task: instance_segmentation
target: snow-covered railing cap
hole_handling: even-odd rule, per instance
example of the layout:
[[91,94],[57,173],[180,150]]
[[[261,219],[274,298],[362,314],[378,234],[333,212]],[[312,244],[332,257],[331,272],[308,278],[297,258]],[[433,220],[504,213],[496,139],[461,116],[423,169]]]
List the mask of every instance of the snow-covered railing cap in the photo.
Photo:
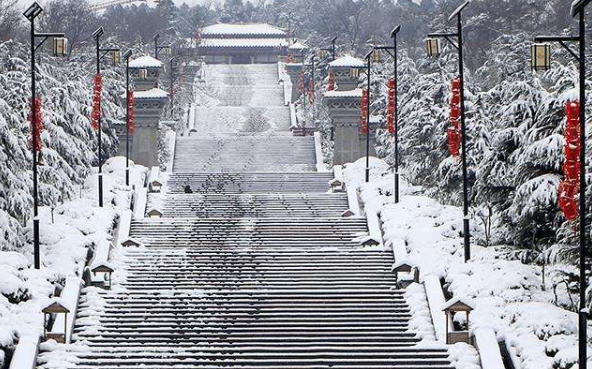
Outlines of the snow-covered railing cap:
[[256,35],[265,36],[272,36],[285,37],[285,31],[277,27],[264,23],[238,24],[230,24],[220,23],[204,27],[201,31],[201,37],[224,36],[258,36]]
[[132,238],[128,238],[121,242],[121,244],[122,246],[127,247],[134,247],[141,246],[141,242],[138,241]]
[[42,308],[42,312],[45,314],[58,314],[62,313],[66,314],[70,312],[70,310],[60,302],[55,299],[50,303],[50,304],[43,309]]
[[357,88],[352,90],[342,91],[338,90],[328,91],[324,93],[324,97],[327,98],[331,99],[348,98],[352,98],[361,99],[362,97],[362,89]]
[[96,273],[113,273],[114,271],[114,267],[109,263],[104,261],[102,262],[94,263],[91,267],[91,272]]
[[168,98],[169,94],[165,91],[161,89],[157,88],[152,88],[152,89],[144,91],[134,91],[134,98],[137,99],[163,99]]
[[147,215],[151,218],[161,218],[163,214],[163,213],[160,209],[156,208],[150,208],[149,210],[148,208]]
[[147,55],[140,57],[129,62],[129,68],[132,69],[136,69],[157,68],[161,68],[163,65],[163,63],[157,59]]
[[347,55],[349,56],[344,56],[337,59],[329,63],[329,66],[335,68],[363,68],[367,66],[367,64],[362,60],[358,58],[351,56]]
[[449,312],[469,312],[475,310],[475,304],[473,300],[465,297],[458,297],[450,300],[446,303],[442,309],[442,311]]

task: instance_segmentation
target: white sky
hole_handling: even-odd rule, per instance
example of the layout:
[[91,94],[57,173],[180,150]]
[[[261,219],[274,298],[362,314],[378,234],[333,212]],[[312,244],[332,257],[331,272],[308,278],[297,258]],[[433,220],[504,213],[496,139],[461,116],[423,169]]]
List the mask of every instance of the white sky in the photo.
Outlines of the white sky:
[[[191,5],[205,2],[207,0],[172,0],[178,5],[180,5],[185,2],[186,3]],[[28,6],[34,2],[35,0],[17,0],[18,3],[24,8]],[[104,3],[110,1],[108,0],[89,0],[90,2],[95,3]],[[40,5],[44,5],[42,4],[48,0],[36,0]],[[214,2],[218,2],[221,3],[225,1],[223,0],[213,0]],[[148,0],[150,5],[155,3],[151,0]]]

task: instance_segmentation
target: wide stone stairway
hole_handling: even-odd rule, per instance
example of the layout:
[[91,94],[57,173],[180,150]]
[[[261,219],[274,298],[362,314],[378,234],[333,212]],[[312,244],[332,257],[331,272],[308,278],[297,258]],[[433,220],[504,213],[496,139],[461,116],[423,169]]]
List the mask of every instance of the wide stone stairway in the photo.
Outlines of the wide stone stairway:
[[[196,134],[178,139],[174,167],[161,194],[149,194],[148,207],[160,206],[163,218],[133,219],[130,236],[143,245],[119,249],[116,261],[120,278],[111,290],[86,288],[82,297],[74,337],[84,348],[72,353],[75,368],[87,369],[272,368],[358,368],[444,369],[452,367],[446,350],[432,345],[418,345],[420,338],[409,326],[411,312],[391,270],[393,263],[392,252],[381,245],[365,246],[361,242],[368,233],[365,217],[342,217],[348,208],[347,194],[328,192],[332,173],[314,172],[314,148],[310,141],[280,132],[245,137],[239,128],[234,136],[229,132],[213,137],[202,137],[196,128]],[[271,65],[266,73],[278,73]],[[258,76],[262,74],[262,66],[257,66]]]

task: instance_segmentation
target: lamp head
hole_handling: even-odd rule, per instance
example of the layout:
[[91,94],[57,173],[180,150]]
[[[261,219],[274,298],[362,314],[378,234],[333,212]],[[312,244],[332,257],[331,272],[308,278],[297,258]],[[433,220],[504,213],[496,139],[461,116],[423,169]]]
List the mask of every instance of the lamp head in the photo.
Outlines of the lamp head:
[[30,21],[31,21],[37,17],[37,16],[43,12],[43,8],[36,2],[35,2],[22,14]]
[[591,0],[574,0],[571,6],[571,13],[572,17],[574,17],[584,10],[585,7],[589,4]]
[[392,30],[390,34],[391,36],[391,38],[393,38],[399,33],[401,29],[401,25],[396,26],[393,30]]
[[127,50],[123,55],[124,60],[129,60],[129,58],[130,58],[132,54],[132,50]]
[[467,0],[462,4],[449,16],[448,21],[450,21],[452,20],[466,8],[472,1],[473,0]]
[[95,40],[101,37],[104,33],[104,28],[101,26],[94,31],[92,35]]

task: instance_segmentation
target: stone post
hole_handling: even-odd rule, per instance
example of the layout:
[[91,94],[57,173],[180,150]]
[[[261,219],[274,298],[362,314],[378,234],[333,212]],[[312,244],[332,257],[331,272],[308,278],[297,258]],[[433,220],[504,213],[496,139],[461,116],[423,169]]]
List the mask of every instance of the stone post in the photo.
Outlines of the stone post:
[[[334,149],[333,165],[341,165],[346,163],[353,162],[365,156],[366,150],[366,136],[361,133],[360,125],[362,89],[355,89],[348,91],[329,91],[324,94],[324,104],[328,107],[333,123]],[[375,146],[376,144],[375,135],[376,131],[380,124],[371,122],[370,127],[370,156],[376,156]]]
[[289,75],[292,86],[291,101],[293,104],[300,97],[300,93],[298,89],[298,81],[300,74],[302,70],[302,63],[290,63],[285,65],[286,73]]

